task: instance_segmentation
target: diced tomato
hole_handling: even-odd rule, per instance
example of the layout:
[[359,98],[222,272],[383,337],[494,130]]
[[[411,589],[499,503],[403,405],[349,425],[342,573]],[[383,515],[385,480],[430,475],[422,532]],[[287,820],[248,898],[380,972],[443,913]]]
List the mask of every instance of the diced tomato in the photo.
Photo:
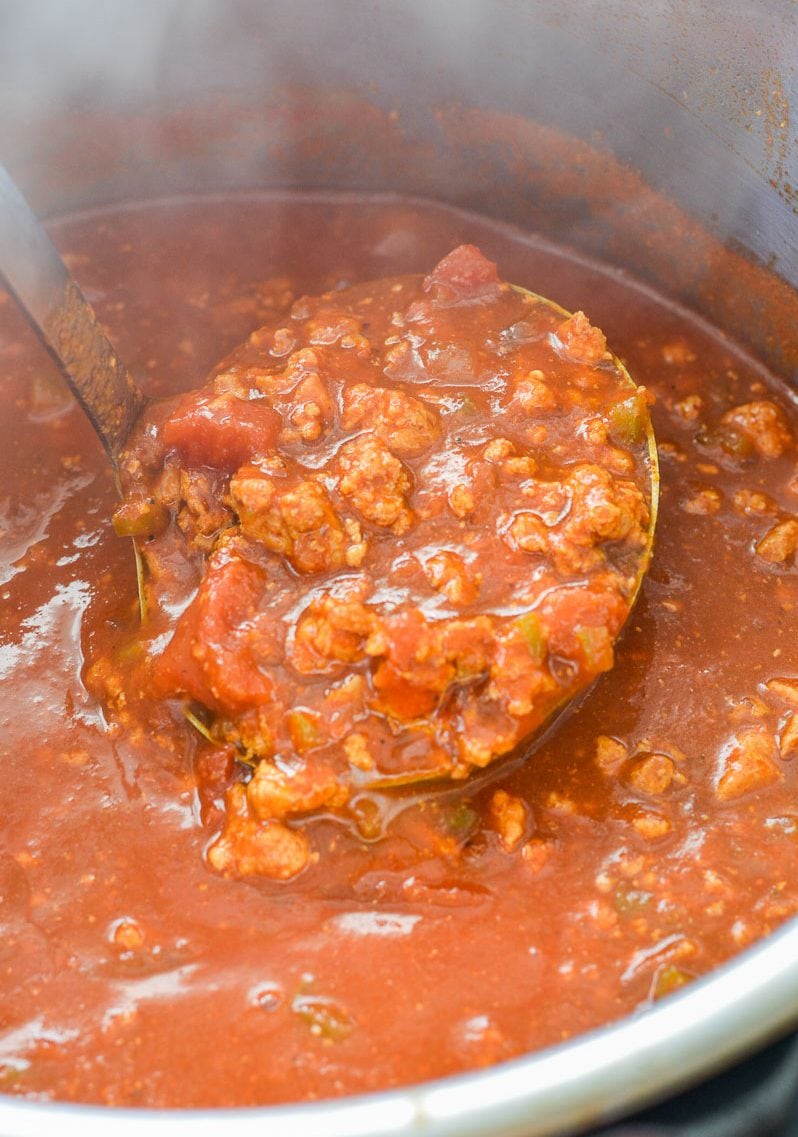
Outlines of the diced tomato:
[[200,392],[189,395],[179,403],[175,411],[164,423],[162,437],[167,448],[177,450],[184,462],[190,466],[206,466],[231,472],[243,463],[268,452],[276,445],[281,427],[280,415],[264,399],[242,400],[229,393]]
[[423,287],[426,292],[442,288],[444,292],[443,299],[451,298],[464,301],[482,299],[496,296],[500,290],[496,264],[487,259],[475,245],[461,245],[441,260],[423,282]]
[[268,702],[273,692],[273,682],[259,669],[257,661],[257,636],[251,623],[264,589],[264,575],[261,569],[236,557],[212,561],[195,598],[179,619],[173,637],[153,668],[153,686],[155,695],[173,696],[177,691],[218,712],[239,711]]

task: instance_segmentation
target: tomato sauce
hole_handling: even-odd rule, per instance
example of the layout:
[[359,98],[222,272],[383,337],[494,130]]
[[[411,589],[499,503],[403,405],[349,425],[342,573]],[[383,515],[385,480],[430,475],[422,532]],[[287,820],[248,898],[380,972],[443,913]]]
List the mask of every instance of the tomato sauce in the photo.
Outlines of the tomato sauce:
[[510,758],[479,778],[440,790],[387,790],[378,796],[379,840],[369,799],[355,824],[326,815],[311,823],[319,859],[291,881],[232,880],[211,872],[204,858],[227,775],[208,763],[201,738],[163,705],[144,719],[110,717],[86,681],[94,663],[116,649],[137,608],[132,550],[110,528],[117,501],[105,456],[9,298],[0,301],[0,365],[7,405],[0,456],[0,649],[4,824],[0,857],[0,1089],[32,1098],[162,1106],[241,1105],[320,1098],[392,1086],[493,1063],[567,1038],[652,1003],[769,932],[798,909],[798,811],[795,806],[798,726],[796,406],[794,396],[720,334],[626,277],[527,235],[471,215],[415,201],[292,194],[172,201],[58,219],[50,230],[122,353],[156,397],[187,391],[256,327],[277,320],[299,295],[392,275],[421,272],[460,243],[477,243],[509,279],[589,314],[636,378],[654,393],[663,489],[654,561],[610,671],[525,760]]

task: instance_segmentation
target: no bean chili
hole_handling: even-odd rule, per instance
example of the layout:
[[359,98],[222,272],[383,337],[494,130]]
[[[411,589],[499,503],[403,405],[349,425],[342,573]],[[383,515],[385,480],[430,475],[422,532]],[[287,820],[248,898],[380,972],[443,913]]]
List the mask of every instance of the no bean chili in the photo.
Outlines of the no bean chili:
[[[513,760],[447,789],[352,790],[347,818],[323,812],[299,821],[316,856],[293,880],[233,879],[209,869],[204,857],[227,821],[227,793],[242,781],[240,755],[210,746],[183,716],[181,699],[141,698],[126,718],[91,691],[90,668],[129,644],[134,668],[139,614],[131,549],[109,525],[118,500],[99,448],[9,299],[0,302],[0,370],[7,407],[0,450],[0,646],[4,821],[0,857],[0,1081],[3,1091],[29,1097],[161,1106],[242,1105],[317,1098],[392,1086],[488,1064],[561,1040],[660,999],[769,932],[798,909],[798,727],[796,406],[792,395],[723,337],[635,283],[514,230],[429,203],[295,194],[128,206],[57,221],[52,232],[125,357],[147,376],[152,397],[181,397],[257,327],[284,328],[298,298],[393,276],[423,273],[460,244],[475,244],[512,279],[588,313],[641,384],[651,390],[663,477],[656,554],[638,603],[615,650],[615,665],[526,762]],[[345,521],[356,520],[368,542],[380,529],[349,496],[327,489],[344,536],[325,556],[344,557],[357,541]],[[418,574],[431,605],[456,605],[444,590],[464,587],[443,567]],[[314,577],[317,552],[294,542],[280,572]],[[171,611],[178,625],[198,577],[189,559]],[[364,419],[378,443],[386,416],[380,403]],[[444,408],[425,404],[421,422],[450,423]],[[310,434],[319,418],[306,407],[294,426]],[[293,723],[299,745],[311,729],[301,718]],[[498,534],[495,548],[520,557]],[[396,456],[409,469],[421,456]]]

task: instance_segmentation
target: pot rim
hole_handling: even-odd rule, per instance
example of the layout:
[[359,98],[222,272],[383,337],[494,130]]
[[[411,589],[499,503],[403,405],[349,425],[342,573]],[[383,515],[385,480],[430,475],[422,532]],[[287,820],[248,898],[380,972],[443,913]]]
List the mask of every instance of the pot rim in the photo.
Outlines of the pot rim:
[[161,1110],[58,1103],[37,1103],[0,1097],[0,1134],[4,1137],[43,1137],[57,1131],[63,1137],[133,1137],[146,1124],[148,1137],[216,1137],[220,1125],[230,1126],[238,1137],[267,1133],[271,1137],[520,1137],[542,1137],[575,1132],[592,1124],[598,1124],[704,1078],[798,1023],[798,920],[793,920],[716,970],[653,1007],[556,1046],[483,1070],[389,1091],[313,1103],[231,1109]]

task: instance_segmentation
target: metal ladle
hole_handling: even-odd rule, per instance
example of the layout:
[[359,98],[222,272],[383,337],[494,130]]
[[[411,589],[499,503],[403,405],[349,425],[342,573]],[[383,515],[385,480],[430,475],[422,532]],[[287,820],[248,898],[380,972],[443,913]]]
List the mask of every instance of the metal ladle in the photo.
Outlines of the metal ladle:
[[115,467],[120,452],[145,403],[144,395],[104,333],[91,306],[80,290],[38,219],[4,167],[0,163],[0,275],[28,316],[35,330],[61,368],[67,382],[92,424]]
[[[98,322],[95,314],[32,210],[4,168],[0,164],[0,272],[46,346],[60,366],[69,385],[95,429],[116,470],[120,453],[147,400],[119,357]],[[659,489],[656,442],[649,419],[644,426],[648,455],[650,517],[646,542],[639,555],[630,602],[631,609],[647,571],[651,559]],[[582,690],[568,695],[533,733],[540,735]],[[375,779],[372,789],[426,780],[425,776]],[[516,291],[530,295],[564,319],[571,314],[546,298],[515,285]],[[142,612],[146,610],[141,560],[136,554]],[[619,359],[612,359],[630,389],[637,387]],[[200,720],[188,713],[189,720],[204,734]]]

